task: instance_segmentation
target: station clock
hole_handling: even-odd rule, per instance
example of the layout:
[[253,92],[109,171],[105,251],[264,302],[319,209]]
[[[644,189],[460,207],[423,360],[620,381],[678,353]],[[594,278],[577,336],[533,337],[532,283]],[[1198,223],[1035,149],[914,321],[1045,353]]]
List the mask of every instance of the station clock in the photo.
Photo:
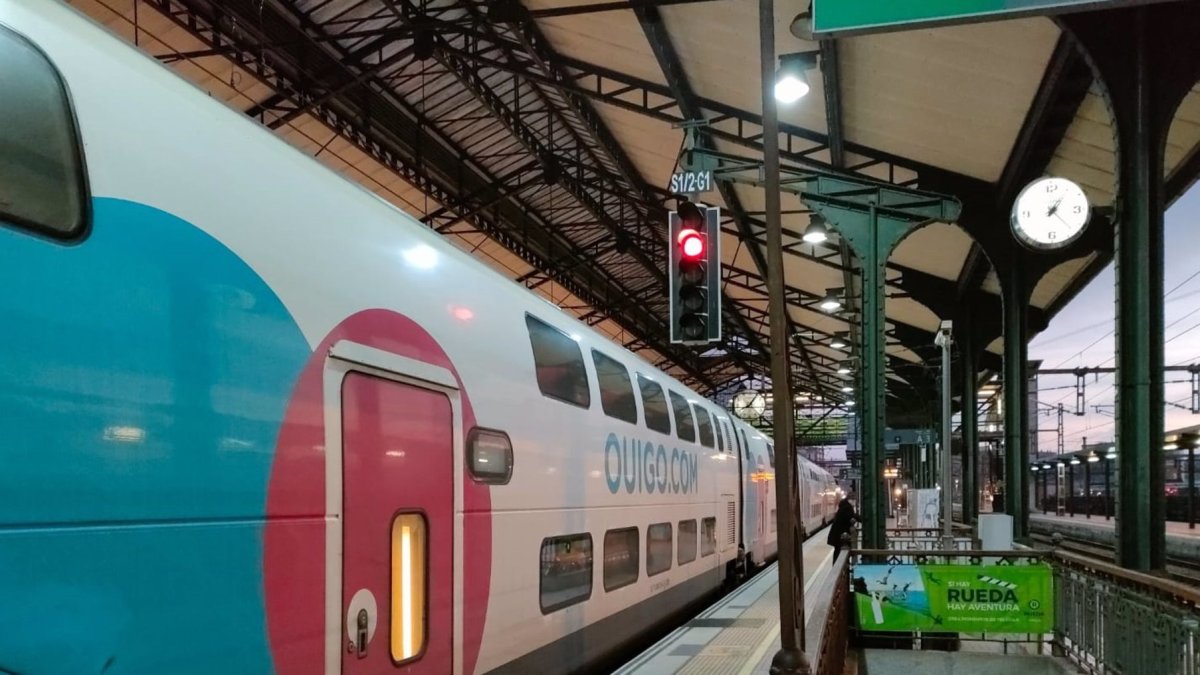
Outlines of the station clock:
[[1090,217],[1090,206],[1086,195],[1080,186],[1068,179],[1057,177],[1044,177],[1033,181],[1022,190],[1014,202],[1010,219],[1014,234],[1023,245],[1035,250],[1054,250],[1068,245],[1077,239],[1084,232]]
[[735,395],[732,402],[733,413],[740,418],[747,421],[752,421],[760,419],[764,414],[766,406],[765,398],[760,392],[752,390],[743,390]]

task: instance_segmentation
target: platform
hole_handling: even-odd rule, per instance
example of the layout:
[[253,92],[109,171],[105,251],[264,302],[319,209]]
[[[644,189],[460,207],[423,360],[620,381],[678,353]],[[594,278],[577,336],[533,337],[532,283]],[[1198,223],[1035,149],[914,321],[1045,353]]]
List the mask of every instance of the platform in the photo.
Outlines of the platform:
[[[780,647],[780,632],[778,590],[778,564],[772,564],[744,585],[672,633],[616,672],[621,675],[767,675],[772,657]],[[825,543],[824,530],[820,530],[803,545],[806,599],[805,614],[811,612],[815,594],[808,592],[824,579],[831,568],[832,548]]]

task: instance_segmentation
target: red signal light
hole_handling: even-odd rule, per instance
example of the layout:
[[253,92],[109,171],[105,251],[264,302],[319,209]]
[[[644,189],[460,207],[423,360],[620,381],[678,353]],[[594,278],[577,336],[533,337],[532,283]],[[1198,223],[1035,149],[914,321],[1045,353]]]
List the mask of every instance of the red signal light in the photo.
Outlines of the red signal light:
[[695,229],[682,229],[677,237],[677,241],[685,258],[694,259],[700,258],[704,255],[706,245],[703,237]]

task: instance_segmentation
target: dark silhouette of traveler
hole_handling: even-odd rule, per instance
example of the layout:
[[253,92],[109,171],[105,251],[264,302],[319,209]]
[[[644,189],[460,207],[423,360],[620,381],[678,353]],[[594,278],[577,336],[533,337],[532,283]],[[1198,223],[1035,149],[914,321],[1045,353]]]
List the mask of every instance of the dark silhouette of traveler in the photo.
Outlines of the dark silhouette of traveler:
[[844,544],[842,535],[848,535],[854,522],[861,522],[861,518],[855,511],[849,497],[841,499],[827,536],[827,543],[834,548],[833,562],[836,563],[837,558]]

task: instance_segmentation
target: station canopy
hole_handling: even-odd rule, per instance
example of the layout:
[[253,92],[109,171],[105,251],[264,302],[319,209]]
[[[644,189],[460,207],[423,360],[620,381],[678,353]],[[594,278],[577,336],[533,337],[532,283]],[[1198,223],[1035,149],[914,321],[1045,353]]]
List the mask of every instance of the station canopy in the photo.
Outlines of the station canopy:
[[[699,390],[719,396],[769,378],[763,189],[725,182],[703,199],[723,209],[724,342],[705,348],[672,345],[667,337],[666,210],[676,205],[666,186],[678,166],[686,122],[703,120],[696,142],[702,149],[762,161],[758,4],[752,0],[505,0],[72,0],[73,5],[302,150],[406,211],[462,248]],[[776,2],[778,53],[819,51],[808,97],[780,107],[782,164],[840,171],[941,193],[949,186],[970,185],[1006,205],[1028,181],[1047,173],[1081,184],[1101,213],[1113,203],[1115,186],[1114,132],[1102,89],[1072,40],[1048,17],[1034,17],[812,41],[791,26],[808,2]],[[934,335],[940,319],[965,302],[998,320],[1000,283],[972,237],[955,224],[933,223],[905,238],[889,261],[887,300],[889,388],[898,403],[930,394],[938,366]],[[810,216],[798,197],[783,194],[784,257],[795,393],[839,401],[846,376],[837,370],[858,352],[857,262],[835,234],[817,245],[801,241]],[[1031,328],[1037,331],[1113,258],[1111,242],[1057,266],[1036,282],[1032,295]],[[1164,166],[1168,204],[1181,195],[1200,173],[1200,85],[1175,113]],[[984,371],[1000,369],[1001,341],[998,330],[985,337]],[[816,306],[830,290],[845,298],[843,310],[832,314]]]

